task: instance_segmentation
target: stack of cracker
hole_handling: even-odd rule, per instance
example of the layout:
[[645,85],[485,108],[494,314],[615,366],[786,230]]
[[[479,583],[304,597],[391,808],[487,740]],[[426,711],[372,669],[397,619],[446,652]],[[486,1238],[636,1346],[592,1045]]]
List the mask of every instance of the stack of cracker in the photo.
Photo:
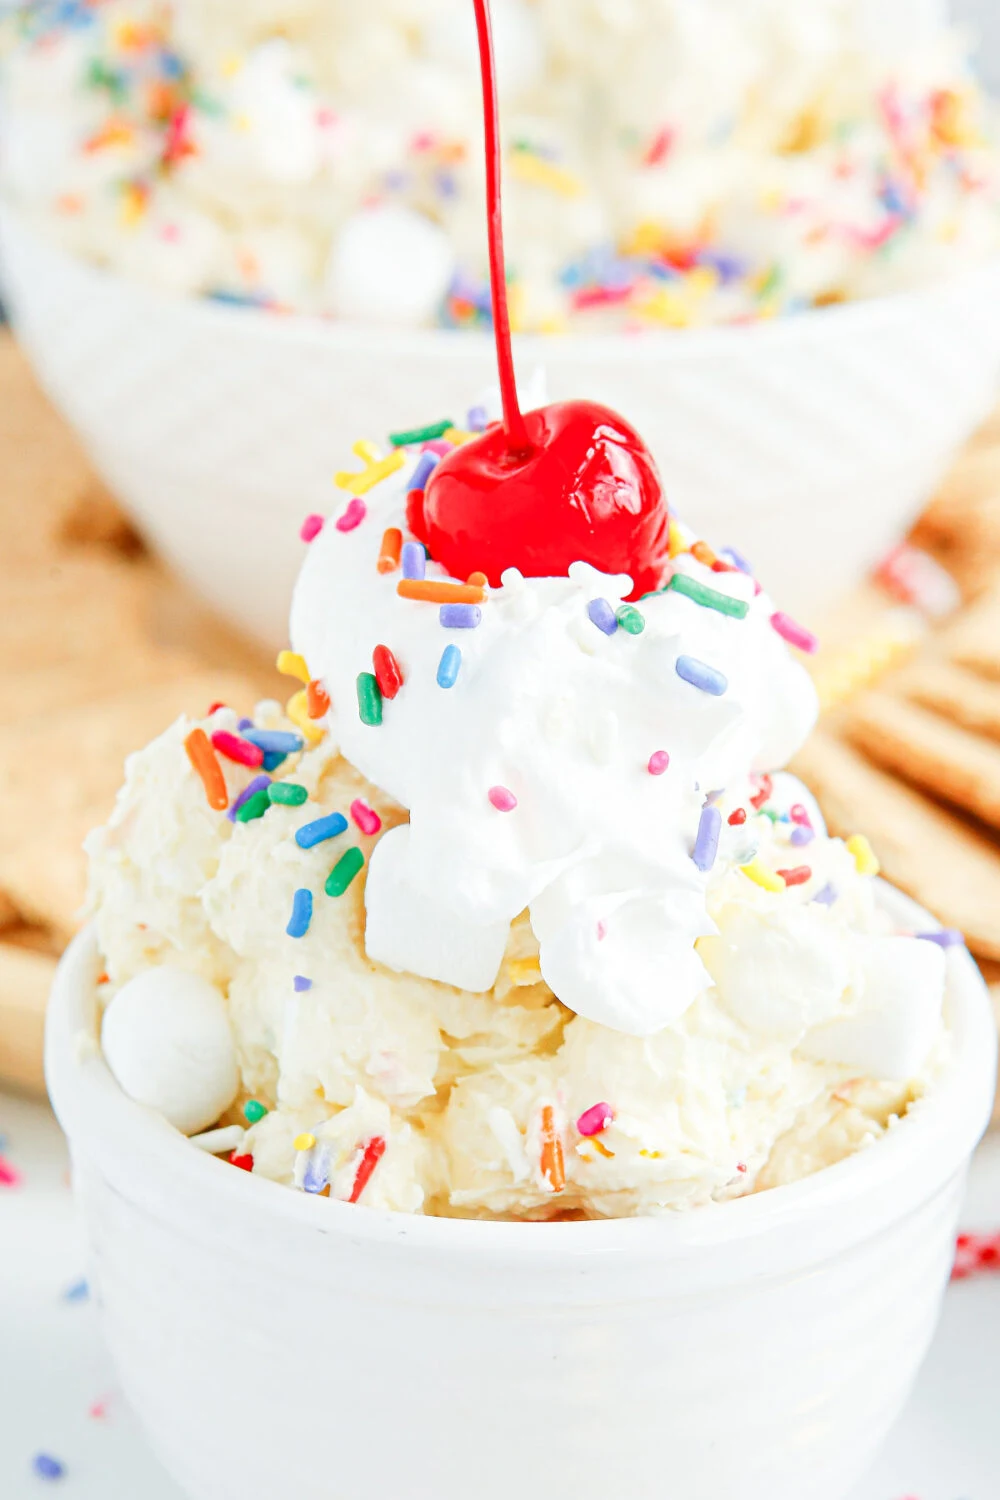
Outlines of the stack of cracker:
[[86,879],[80,843],[88,829],[106,819],[122,777],[123,758],[185,710],[200,711],[216,700],[248,705],[277,686],[265,666],[205,616],[148,556],[97,480],[75,440],[44,399],[9,336],[0,335],[0,891],[0,1081],[40,1089],[44,1006],[58,955],[78,926]]
[[[961,930],[988,979],[1000,1016],[1000,419],[994,417],[963,454],[915,528],[911,540],[945,567],[959,588],[961,606],[934,627],[912,635],[908,645],[887,656],[875,683],[830,706],[794,768],[814,788],[834,833],[866,832],[879,855],[885,875],[951,926]],[[883,606],[879,630],[900,613]]]

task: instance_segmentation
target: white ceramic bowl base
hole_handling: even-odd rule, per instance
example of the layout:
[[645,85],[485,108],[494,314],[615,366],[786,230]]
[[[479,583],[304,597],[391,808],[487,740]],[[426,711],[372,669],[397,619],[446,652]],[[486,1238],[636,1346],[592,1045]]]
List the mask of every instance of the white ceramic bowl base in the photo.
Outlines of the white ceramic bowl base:
[[[21,339],[50,395],[82,435],[99,469],[155,545],[223,613],[272,647],[284,643],[291,589],[302,551],[297,532],[304,515],[336,505],[331,474],[350,464],[351,443],[448,415],[460,422],[469,403],[495,378],[492,344],[488,335],[439,331],[397,333],[263,313],[164,295],[86,264],[43,241],[6,209],[0,218],[4,290]],[[606,402],[635,423],[658,460],[674,508],[716,545],[734,544],[750,556],[764,585],[784,608],[809,620],[861,577],[914,518],[958,448],[995,401],[1000,370],[1000,262],[930,289],[748,327],[642,336],[523,338],[516,343],[521,376],[544,366],[551,399],[585,396]]]
[[[996,1043],[988,997],[967,954],[949,959],[954,1059],[927,1099],[876,1147],[802,1182],[735,1202],[659,1219],[532,1225],[438,1220],[372,1211],[291,1192],[197,1153],[158,1116],[131,1103],[116,1086],[96,1046],[95,945],[86,931],[63,959],[50,1007],[46,1068],[52,1099],[69,1141],[92,1250],[92,1281],[124,1389],[164,1464],[195,1500],[469,1500],[843,1500],[867,1466],[904,1400],[928,1345],[948,1274],[965,1166],[991,1111]],[[887,893],[905,921],[928,922],[911,904]]]

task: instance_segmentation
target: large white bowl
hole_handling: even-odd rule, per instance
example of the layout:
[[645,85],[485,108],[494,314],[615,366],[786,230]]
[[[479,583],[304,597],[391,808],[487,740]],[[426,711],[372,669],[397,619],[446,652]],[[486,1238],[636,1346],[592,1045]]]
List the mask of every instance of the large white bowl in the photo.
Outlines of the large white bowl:
[[[95,938],[85,931],[62,960],[49,1011],[46,1072],[55,1109],[68,1136],[91,1248],[93,1285],[123,1386],[165,1465],[195,1500],[468,1500],[842,1500],[865,1469],[903,1402],[930,1339],[952,1259],[956,1220],[968,1158],[990,1115],[996,1042],[988,996],[967,953],[949,955],[953,1057],[925,1100],[875,1147],[806,1180],[753,1197],[657,1219],[535,1224],[456,1221],[380,1212],[299,1194],[201,1155],[154,1113],[130,1102],[115,1084],[97,1046]],[[900,920],[926,926],[927,914],[887,891]]]
[[[161,294],[70,256],[37,236],[8,209],[0,217],[4,288],[18,333],[49,393],[83,437],[97,466],[156,546],[222,612],[271,646],[284,641],[291,587],[302,551],[297,529],[305,514],[334,504],[331,475],[351,463],[351,442],[446,416],[462,421],[467,405],[494,376],[492,343],[488,335],[439,331],[393,332],[270,314]],[[808,619],[857,580],[919,511],[954,453],[995,401],[1000,373],[1000,262],[924,290],[747,327],[641,336],[521,338],[516,349],[522,376],[543,365],[551,397],[589,396],[629,416],[654,450],[675,508],[718,545],[731,543],[748,553],[765,585],[784,607]]]

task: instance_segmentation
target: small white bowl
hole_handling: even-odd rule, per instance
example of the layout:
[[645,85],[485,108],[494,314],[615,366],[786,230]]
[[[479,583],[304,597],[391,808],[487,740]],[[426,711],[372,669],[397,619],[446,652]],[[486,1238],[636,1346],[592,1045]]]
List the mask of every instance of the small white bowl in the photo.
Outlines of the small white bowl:
[[[291,589],[302,553],[297,531],[305,514],[337,504],[330,477],[351,462],[351,443],[447,416],[461,422],[471,400],[495,378],[492,339],[485,333],[436,331],[396,332],[272,314],[160,293],[64,253],[4,208],[0,221],[4,290],[16,328],[47,391],[81,435],[99,469],[155,545],[221,612],[270,646],[284,643]],[[762,581],[782,607],[809,619],[858,580],[915,517],[956,451],[995,402],[1000,370],[1000,261],[927,289],[744,327],[643,335],[523,337],[516,343],[521,376],[544,366],[551,398],[588,397],[605,402],[632,420],[655,453],[674,509],[717,545],[733,544],[750,556]]]
[[[411,1217],[310,1197],[238,1171],[191,1148],[163,1119],[125,1098],[97,1049],[95,937],[86,930],[61,962],[48,1019],[47,1073],[52,1099],[71,1146],[75,1182],[89,1234],[97,1299],[123,1386],[165,1466],[195,1500],[243,1500],[254,1494],[297,1500],[511,1500],[831,1500],[843,1500],[868,1464],[904,1400],[929,1342],[949,1271],[967,1161],[991,1113],[996,1042],[986,988],[967,953],[950,955],[949,1009],[955,1049],[945,1072],[918,1107],[873,1148],[794,1185],[736,1201],[655,1219],[535,1224],[480,1222]],[[927,915],[888,889],[885,900],[902,922],[927,925]]]

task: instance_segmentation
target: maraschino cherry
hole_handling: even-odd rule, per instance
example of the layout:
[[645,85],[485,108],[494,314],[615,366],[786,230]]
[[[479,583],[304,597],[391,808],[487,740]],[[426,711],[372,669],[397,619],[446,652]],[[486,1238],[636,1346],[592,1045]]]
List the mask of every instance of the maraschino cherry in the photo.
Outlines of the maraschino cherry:
[[586,400],[555,403],[522,415],[517,399],[506,292],[501,211],[501,156],[495,67],[488,0],[474,0],[482,76],[485,121],[488,234],[493,320],[504,420],[445,456],[431,473],[424,492],[412,492],[407,518],[411,529],[452,576],[463,579],[479,570],[497,587],[503,570],[514,566],[527,576],[565,576],[571,563],[581,559],[608,573],[628,573],[633,581],[633,597],[657,588],[663,579],[668,555],[668,510],[653,458],[632,426],[608,408]]

